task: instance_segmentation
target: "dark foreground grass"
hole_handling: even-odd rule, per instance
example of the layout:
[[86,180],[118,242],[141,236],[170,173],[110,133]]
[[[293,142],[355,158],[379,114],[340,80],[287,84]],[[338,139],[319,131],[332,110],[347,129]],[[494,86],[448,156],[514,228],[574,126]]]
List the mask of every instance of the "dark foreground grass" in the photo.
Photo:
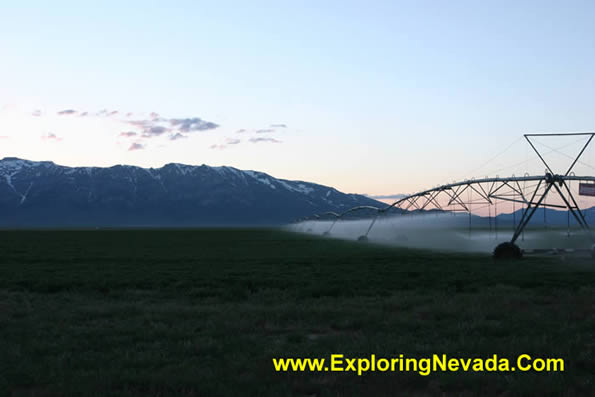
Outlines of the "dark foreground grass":
[[[588,395],[593,391],[595,310],[593,262],[585,259],[530,259],[508,263],[494,263],[489,256],[448,254],[399,249],[298,235],[272,230],[105,231],[38,231],[0,232],[0,395],[27,396],[94,395],[174,396],[251,395],[395,395],[427,394],[490,395]],[[489,357],[495,354],[513,359],[524,352],[535,357],[560,357],[566,360],[564,373],[435,373],[424,377],[414,372],[366,374],[360,377],[353,373],[275,373],[272,364],[272,357],[328,357],[333,352],[355,357],[406,355],[413,358],[445,353],[459,357]]]

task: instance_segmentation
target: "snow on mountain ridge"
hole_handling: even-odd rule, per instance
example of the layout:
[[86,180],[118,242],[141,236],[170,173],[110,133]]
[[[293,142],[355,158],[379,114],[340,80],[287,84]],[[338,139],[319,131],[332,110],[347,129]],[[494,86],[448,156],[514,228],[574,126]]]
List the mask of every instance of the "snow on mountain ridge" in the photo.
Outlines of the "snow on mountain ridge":
[[25,169],[30,169],[42,166],[47,168],[52,167],[62,171],[66,175],[71,175],[78,172],[85,173],[90,177],[97,171],[104,169],[120,167],[133,173],[136,170],[143,171],[149,174],[151,178],[156,180],[163,186],[160,173],[165,169],[174,169],[176,173],[186,176],[195,172],[202,167],[213,171],[223,178],[239,178],[244,183],[248,182],[247,178],[252,179],[269,187],[274,190],[281,187],[289,191],[309,195],[315,191],[315,188],[325,188],[326,198],[330,192],[327,187],[308,182],[279,179],[262,172],[249,170],[240,170],[233,167],[225,166],[191,165],[179,163],[169,163],[157,168],[150,168],[128,165],[115,165],[111,167],[75,167],[59,165],[49,161],[35,161],[22,159],[15,157],[6,157],[0,160],[0,174],[7,182],[11,181],[14,176]]
[[48,162],[38,162],[14,158],[0,159],[0,225],[19,226],[49,225],[54,226],[75,225],[140,226],[253,225],[282,224],[301,217],[326,211],[338,211],[358,203],[374,205],[374,201],[362,196],[344,194],[331,187],[307,182],[278,179],[262,172],[241,170],[226,166],[187,165],[171,163],[159,168],[147,168],[125,165],[106,167],[67,167]]
[[0,171],[14,171],[18,172],[23,168],[31,168],[35,166],[41,165],[48,162],[36,162],[22,159],[14,157],[4,157],[0,162]]

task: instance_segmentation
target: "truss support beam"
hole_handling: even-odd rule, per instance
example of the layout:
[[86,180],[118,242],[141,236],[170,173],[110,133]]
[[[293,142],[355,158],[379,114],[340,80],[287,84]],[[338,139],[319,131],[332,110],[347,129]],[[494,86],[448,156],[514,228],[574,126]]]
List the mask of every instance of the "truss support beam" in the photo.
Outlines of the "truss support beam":
[[[553,184],[548,184],[540,198],[537,203],[533,204],[533,198],[527,208],[524,212],[520,222],[515,231],[511,240],[511,243],[514,243],[523,231],[532,217],[536,210],[547,195]],[[537,193],[538,188],[534,191]],[[531,208],[531,203],[533,205]]]

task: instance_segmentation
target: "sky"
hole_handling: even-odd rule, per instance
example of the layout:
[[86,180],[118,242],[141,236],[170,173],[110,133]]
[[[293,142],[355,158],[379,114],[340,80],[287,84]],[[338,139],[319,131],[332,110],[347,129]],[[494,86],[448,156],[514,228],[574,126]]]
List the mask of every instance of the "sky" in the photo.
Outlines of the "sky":
[[[144,1],[36,1],[2,2],[0,16],[0,156],[53,161],[61,165],[109,166],[122,163],[156,168],[168,163],[223,165],[266,172],[276,177],[322,183],[346,192],[380,195],[408,193],[464,178],[511,174],[543,169],[521,138],[527,132],[595,131],[595,2],[589,1],[415,1],[310,1],[280,2]],[[585,153],[584,161],[595,165],[595,153]]]

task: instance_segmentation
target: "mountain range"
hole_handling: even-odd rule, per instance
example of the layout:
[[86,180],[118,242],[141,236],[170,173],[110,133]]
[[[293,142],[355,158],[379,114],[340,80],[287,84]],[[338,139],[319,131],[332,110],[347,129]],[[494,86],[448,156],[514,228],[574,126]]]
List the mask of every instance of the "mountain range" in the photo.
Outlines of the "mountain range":
[[196,166],[172,163],[159,168],[143,168],[135,166],[119,165],[107,168],[95,167],[70,167],[58,165],[50,161],[32,161],[11,157],[0,160],[0,227],[172,227],[250,225],[273,225],[286,223],[302,217],[327,211],[340,212],[357,205],[383,206],[384,204],[362,195],[343,193],[331,187],[307,182],[279,179],[262,172],[241,170],[231,167]]

